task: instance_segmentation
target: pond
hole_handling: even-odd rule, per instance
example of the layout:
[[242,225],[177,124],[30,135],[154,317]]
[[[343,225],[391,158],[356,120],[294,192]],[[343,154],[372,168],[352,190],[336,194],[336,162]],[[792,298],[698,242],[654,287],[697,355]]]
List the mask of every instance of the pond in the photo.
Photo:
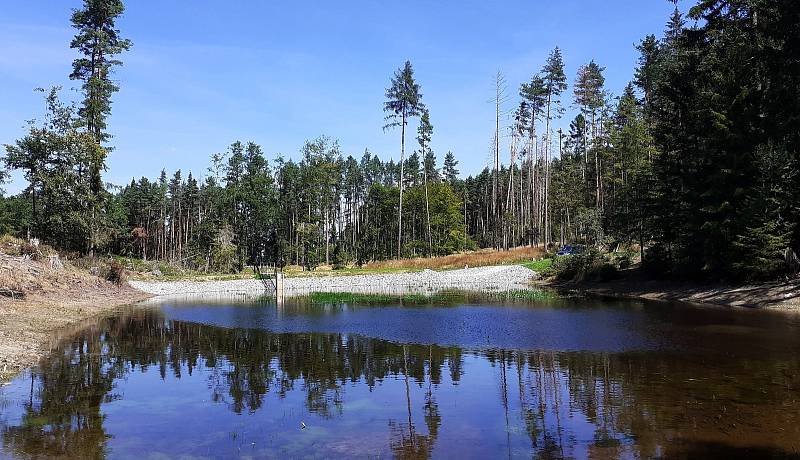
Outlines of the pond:
[[317,295],[288,299],[279,306],[268,300],[186,300],[126,308],[67,333],[47,359],[0,390],[0,457],[19,458],[66,456],[77,458],[389,458],[633,458],[788,457],[800,454],[800,317],[781,313],[614,300],[485,297],[477,294],[453,293],[429,298],[352,295]]

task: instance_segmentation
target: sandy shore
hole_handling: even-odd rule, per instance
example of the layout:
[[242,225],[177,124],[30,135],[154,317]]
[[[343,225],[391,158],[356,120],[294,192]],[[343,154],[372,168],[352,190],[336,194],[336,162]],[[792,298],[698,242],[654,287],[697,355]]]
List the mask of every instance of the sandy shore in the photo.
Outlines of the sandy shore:
[[[313,292],[402,293],[431,293],[448,289],[494,291],[530,288],[529,282],[536,273],[525,267],[514,265],[479,267],[438,272],[429,270],[409,273],[285,278],[285,295],[297,295]],[[130,281],[131,286],[144,292],[160,296],[187,296],[228,293],[259,294],[264,292],[264,287],[260,280],[204,281],[177,281],[171,282],[149,281]]]

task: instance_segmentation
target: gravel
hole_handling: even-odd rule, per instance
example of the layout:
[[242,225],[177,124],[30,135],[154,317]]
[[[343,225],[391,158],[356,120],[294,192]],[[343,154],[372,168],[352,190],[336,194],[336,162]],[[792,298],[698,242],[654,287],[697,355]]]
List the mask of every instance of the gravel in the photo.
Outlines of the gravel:
[[[536,274],[533,270],[517,265],[505,265],[442,271],[425,270],[411,273],[340,276],[331,275],[311,277],[285,278],[284,295],[300,295],[311,292],[345,292],[399,294],[412,293],[431,293],[443,290],[500,291],[526,288],[530,279]],[[265,289],[260,280],[242,280],[216,281],[129,281],[131,286],[142,291],[160,296],[188,296],[230,294],[263,294]]]

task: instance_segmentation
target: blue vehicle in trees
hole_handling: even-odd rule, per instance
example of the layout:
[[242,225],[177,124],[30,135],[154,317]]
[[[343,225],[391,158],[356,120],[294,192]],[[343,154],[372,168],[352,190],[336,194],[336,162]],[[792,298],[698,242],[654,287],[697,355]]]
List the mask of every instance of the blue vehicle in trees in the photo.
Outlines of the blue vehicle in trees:
[[583,246],[579,245],[563,245],[556,254],[558,256],[562,256],[578,254],[583,252]]

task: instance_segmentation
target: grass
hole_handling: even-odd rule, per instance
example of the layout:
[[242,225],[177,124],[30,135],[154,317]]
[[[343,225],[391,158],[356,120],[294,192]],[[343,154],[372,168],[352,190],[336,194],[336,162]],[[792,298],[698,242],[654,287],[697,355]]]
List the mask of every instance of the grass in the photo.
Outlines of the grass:
[[521,265],[534,271],[538,273],[544,273],[548,271],[552,267],[553,263],[553,258],[542,258],[542,259],[530,261],[531,262],[522,263]]
[[410,270],[433,269],[459,269],[457,268],[513,264],[541,257],[543,250],[539,248],[525,246],[511,249],[507,251],[499,251],[492,249],[484,249],[438,257],[402,259],[373,262],[366,265],[365,269],[403,269]]
[[507,300],[525,300],[532,301],[551,300],[561,297],[556,292],[548,289],[531,289],[529,290],[514,290],[502,292],[494,292],[485,294],[489,297]]

